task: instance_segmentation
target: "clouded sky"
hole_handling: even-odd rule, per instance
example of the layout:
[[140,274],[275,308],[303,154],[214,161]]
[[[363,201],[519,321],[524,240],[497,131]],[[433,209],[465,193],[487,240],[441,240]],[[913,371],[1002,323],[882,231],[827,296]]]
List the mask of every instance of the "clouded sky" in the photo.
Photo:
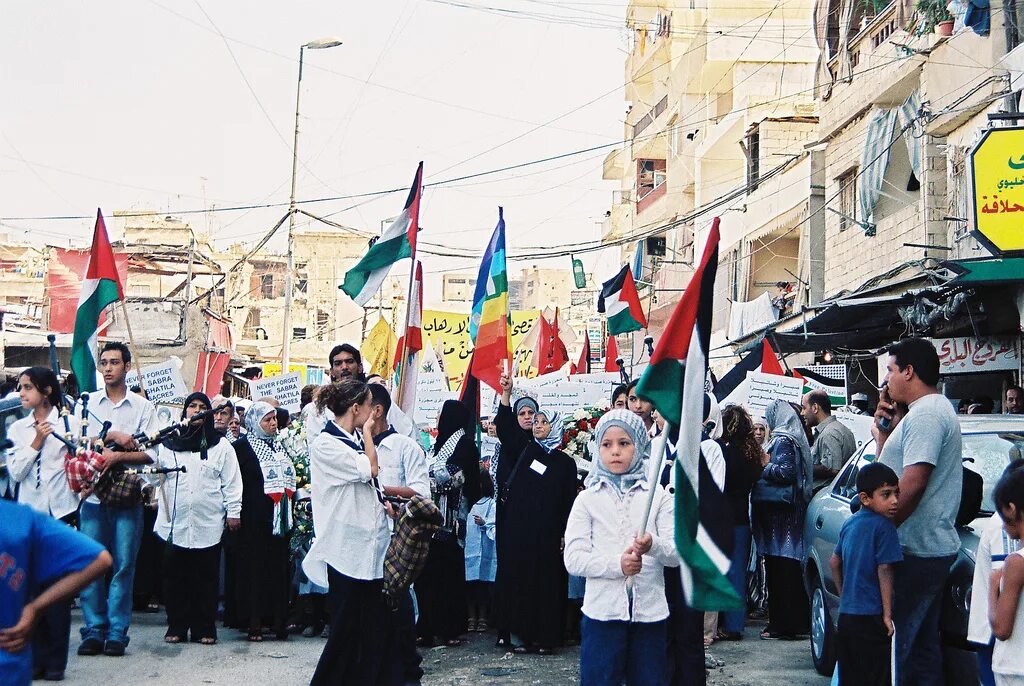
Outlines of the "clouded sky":
[[[345,45],[329,50],[307,51],[303,78],[298,199],[357,195],[410,185],[417,161],[424,160],[427,184],[616,141],[622,137],[625,0],[561,3],[531,0],[266,1],[134,0],[130,2],[49,0],[30,3],[5,3],[0,32],[0,218],[11,239],[65,245],[87,239],[93,222],[12,218],[92,214],[99,205],[108,215],[119,209],[156,209],[165,212],[288,201],[298,45],[325,36],[338,36]],[[423,241],[480,251],[495,223],[498,204],[504,205],[510,250],[595,239],[614,184],[600,180],[603,150],[427,190],[422,211]],[[285,212],[280,208],[181,216],[222,244],[259,239]],[[405,192],[316,203],[305,208],[359,229],[380,231],[380,221],[401,211]],[[446,269],[476,270],[476,260],[425,257],[427,276]],[[545,266],[569,268],[568,257],[548,261]]]

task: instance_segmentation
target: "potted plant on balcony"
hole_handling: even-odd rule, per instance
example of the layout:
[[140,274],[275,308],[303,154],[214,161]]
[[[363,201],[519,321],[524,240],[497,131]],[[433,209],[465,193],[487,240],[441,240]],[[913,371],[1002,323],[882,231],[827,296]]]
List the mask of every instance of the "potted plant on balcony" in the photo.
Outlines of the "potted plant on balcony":
[[922,29],[927,30],[933,30],[941,36],[951,36],[954,20],[948,9],[946,0],[917,0],[917,10],[922,20]]

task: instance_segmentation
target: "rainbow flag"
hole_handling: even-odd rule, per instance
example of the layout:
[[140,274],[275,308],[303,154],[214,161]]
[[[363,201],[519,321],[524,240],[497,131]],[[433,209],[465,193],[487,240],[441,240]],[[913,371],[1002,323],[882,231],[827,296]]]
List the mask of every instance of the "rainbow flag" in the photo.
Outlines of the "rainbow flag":
[[503,209],[499,206],[499,220],[483,257],[477,280],[470,322],[470,334],[475,346],[470,368],[472,375],[500,393],[499,382],[503,369],[511,369],[512,355],[510,331],[509,295],[505,248],[505,223],[503,217]]

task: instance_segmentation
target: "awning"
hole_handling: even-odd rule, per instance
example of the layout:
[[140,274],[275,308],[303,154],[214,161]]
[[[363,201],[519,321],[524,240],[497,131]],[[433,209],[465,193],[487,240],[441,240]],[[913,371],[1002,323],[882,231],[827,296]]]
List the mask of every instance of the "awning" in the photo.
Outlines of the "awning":
[[899,308],[913,303],[914,297],[910,292],[898,295],[840,299],[827,304],[805,323],[786,332],[770,332],[767,336],[779,353],[811,352],[829,349],[870,349],[884,345],[896,339],[907,328],[900,317]]

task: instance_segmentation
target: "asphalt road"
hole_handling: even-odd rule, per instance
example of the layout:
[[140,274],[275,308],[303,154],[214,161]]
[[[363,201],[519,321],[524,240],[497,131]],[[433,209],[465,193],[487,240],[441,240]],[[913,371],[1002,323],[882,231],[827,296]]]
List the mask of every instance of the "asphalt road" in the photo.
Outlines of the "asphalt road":
[[[73,618],[72,654],[69,659],[66,683],[95,685],[142,684],[185,686],[196,684],[263,684],[298,685],[308,683],[324,643],[323,639],[292,638],[284,642],[268,640],[259,644],[248,643],[238,631],[220,629],[220,643],[214,647],[195,644],[170,645],[163,643],[164,615],[135,614],[128,654],[122,658],[98,657],[80,658],[74,653],[81,620],[78,611]],[[472,635],[462,647],[423,650],[424,686],[543,684],[578,684],[578,648],[567,648],[554,656],[514,656],[495,649],[493,635]],[[717,644],[709,652],[725,664],[709,672],[709,684],[720,686],[825,686],[829,681],[813,672],[807,642],[762,641],[757,639],[758,624],[752,624],[742,642]]]

